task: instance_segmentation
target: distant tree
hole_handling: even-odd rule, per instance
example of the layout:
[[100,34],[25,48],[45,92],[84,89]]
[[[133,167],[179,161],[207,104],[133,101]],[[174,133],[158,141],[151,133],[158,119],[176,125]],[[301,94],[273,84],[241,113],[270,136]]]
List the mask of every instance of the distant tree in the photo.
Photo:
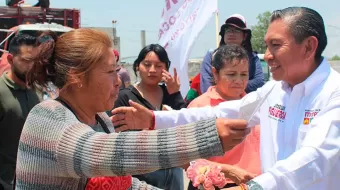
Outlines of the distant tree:
[[330,59],[333,61],[340,61],[340,56],[339,55],[335,55]]
[[256,17],[258,21],[259,22],[255,25],[251,27],[252,31],[252,44],[253,50],[259,53],[265,53],[266,49],[265,43],[264,42],[264,38],[268,28],[270,21],[271,12],[270,11],[266,11],[266,12],[260,14]]

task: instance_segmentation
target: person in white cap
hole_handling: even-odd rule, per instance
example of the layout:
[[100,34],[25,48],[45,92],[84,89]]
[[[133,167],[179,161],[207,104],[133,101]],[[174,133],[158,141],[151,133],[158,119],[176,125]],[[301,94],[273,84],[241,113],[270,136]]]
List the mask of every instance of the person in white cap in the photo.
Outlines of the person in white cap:
[[[240,45],[246,49],[248,53],[249,59],[249,82],[246,89],[246,93],[254,91],[259,87],[263,86],[264,82],[264,77],[260,60],[255,52],[253,52],[251,41],[252,33],[251,35],[251,30],[247,27],[245,18],[239,14],[234,14],[229,17],[221,27],[219,34],[221,36],[221,40],[219,45],[231,44],[235,44]],[[202,93],[206,92],[209,87],[211,86],[213,77],[212,72],[212,68],[211,63],[214,50],[209,50],[205,56],[201,67],[200,76],[200,89]]]
[[267,49],[264,57],[270,67],[270,71],[275,81],[270,81],[257,91],[248,94],[240,100],[224,102],[215,107],[209,107],[186,109],[164,112],[152,112],[138,108],[119,108],[113,112],[112,122],[119,124],[124,124],[128,127],[141,127],[146,128],[154,125],[156,129],[173,127],[213,117],[235,119],[241,118],[249,122],[247,126],[253,126],[261,123],[260,138],[260,150],[262,170],[263,173],[246,183],[231,189],[236,190],[334,190],[340,190],[340,74],[331,68],[327,61],[322,55],[327,45],[327,37],[322,16],[315,10],[304,7],[290,7],[272,12],[271,20],[265,38]]

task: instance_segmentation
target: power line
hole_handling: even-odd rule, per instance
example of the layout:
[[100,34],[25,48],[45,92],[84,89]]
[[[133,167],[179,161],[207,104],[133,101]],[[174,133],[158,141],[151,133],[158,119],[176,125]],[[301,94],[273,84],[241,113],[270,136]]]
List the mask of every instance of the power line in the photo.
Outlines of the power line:
[[331,27],[336,29],[340,31],[340,27],[339,27],[332,25],[328,25],[328,27]]

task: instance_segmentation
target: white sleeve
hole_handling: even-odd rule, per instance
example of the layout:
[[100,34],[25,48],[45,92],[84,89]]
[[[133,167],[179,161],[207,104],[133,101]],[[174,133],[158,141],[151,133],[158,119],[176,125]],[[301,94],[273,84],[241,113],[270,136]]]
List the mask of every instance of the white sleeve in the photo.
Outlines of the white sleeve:
[[155,125],[156,129],[160,129],[178,126],[210,118],[217,117],[238,118],[238,109],[240,106],[241,100],[237,100],[233,101],[224,102],[215,107],[208,106],[204,107],[187,109],[185,108],[180,110],[164,111],[158,111],[154,112],[155,116]]
[[278,162],[275,166],[266,173],[253,179],[264,189],[273,190],[290,189],[294,190],[307,189],[314,186],[318,181],[332,177],[331,174],[339,167],[340,151],[340,93],[338,90],[327,106],[313,120],[311,124],[311,128],[306,132],[306,136],[302,142],[302,147],[286,159]]
[[[248,94],[240,100],[228,101],[220,103],[218,106],[214,107],[209,106],[197,108],[194,108],[168,111],[154,111],[155,117],[155,125],[156,129],[160,129],[178,126],[206,119],[215,117],[216,118],[220,118],[239,119],[240,115],[239,111],[241,106],[249,104],[258,100],[261,96],[262,90],[260,88],[256,91]],[[259,124],[259,113],[257,113],[252,120],[250,126],[254,126]]]

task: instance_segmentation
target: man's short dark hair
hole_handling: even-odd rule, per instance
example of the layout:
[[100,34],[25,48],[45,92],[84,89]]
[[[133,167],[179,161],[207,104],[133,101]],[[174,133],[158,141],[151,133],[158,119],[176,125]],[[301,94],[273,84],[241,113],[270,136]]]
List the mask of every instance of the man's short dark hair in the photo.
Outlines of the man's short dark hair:
[[10,41],[9,48],[9,53],[16,55],[20,53],[20,48],[23,44],[24,45],[34,46],[36,42],[36,37],[26,34],[18,34],[13,37],[14,38]]
[[292,35],[297,43],[302,43],[307,37],[313,36],[317,38],[318,42],[318,46],[316,50],[315,59],[320,61],[322,54],[326,47],[327,43],[327,36],[325,30],[324,22],[322,16],[316,11],[312,9],[304,7],[289,7],[281,10],[277,10],[273,12],[271,18],[271,22],[281,19],[285,20],[289,25],[289,29]]

